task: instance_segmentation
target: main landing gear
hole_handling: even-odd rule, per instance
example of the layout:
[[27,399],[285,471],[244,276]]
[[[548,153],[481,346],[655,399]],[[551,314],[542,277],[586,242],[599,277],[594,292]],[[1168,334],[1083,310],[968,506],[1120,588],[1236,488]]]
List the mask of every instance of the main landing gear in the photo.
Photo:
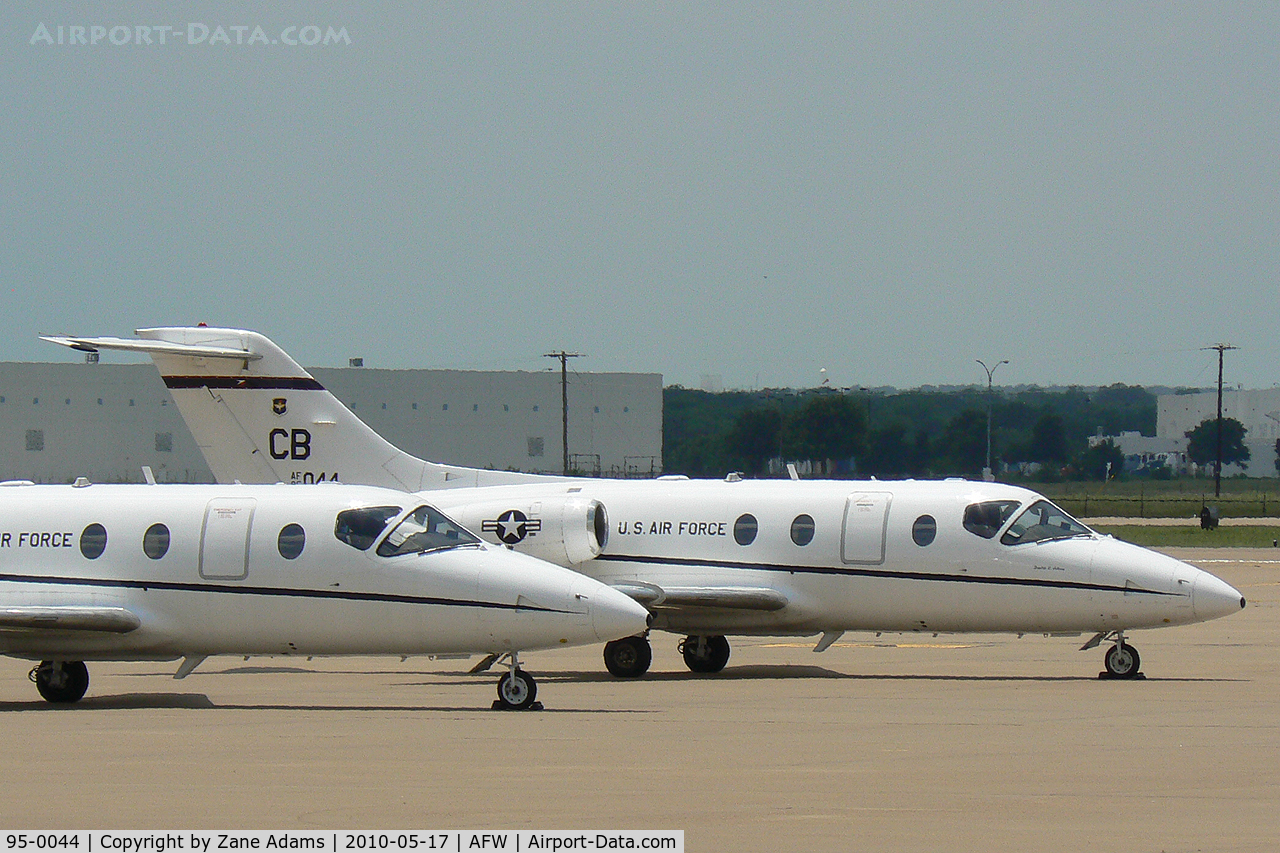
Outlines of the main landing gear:
[[89,683],[89,675],[86,665],[80,661],[43,661],[29,672],[29,679],[36,684],[38,692],[48,702],[58,704],[70,704],[79,701],[86,693]]
[[617,678],[636,678],[648,671],[652,661],[652,648],[647,636],[638,635],[609,642],[604,646],[604,660],[607,670]]
[[679,644],[679,648],[689,669],[695,673],[708,674],[717,673],[724,669],[730,657],[730,645],[722,634],[712,636],[688,636]]
[[1082,651],[1091,649],[1098,646],[1107,639],[1114,639],[1115,643],[1106,653],[1104,657],[1105,671],[1099,674],[1100,679],[1134,679],[1142,677],[1140,670],[1141,660],[1137,649],[1126,642],[1123,630],[1107,632],[1100,632],[1090,639],[1081,649]]
[[[604,647],[604,659],[606,667],[611,674],[620,678],[636,678],[648,671],[652,661],[652,648],[647,635],[638,635],[609,642]],[[678,646],[686,664],[693,673],[712,674],[722,671],[730,658],[730,644],[723,635],[701,636],[687,636]]]

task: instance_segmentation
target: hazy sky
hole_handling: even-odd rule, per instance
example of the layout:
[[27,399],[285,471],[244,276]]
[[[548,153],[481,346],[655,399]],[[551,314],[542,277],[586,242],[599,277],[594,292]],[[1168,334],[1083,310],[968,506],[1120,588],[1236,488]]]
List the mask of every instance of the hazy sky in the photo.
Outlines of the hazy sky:
[[[703,374],[718,374],[726,387],[814,386],[824,366],[834,385],[912,385],[986,382],[974,359],[1010,359],[997,383],[1208,385],[1216,379],[1216,356],[1198,348],[1224,340],[1242,348],[1228,355],[1227,382],[1262,388],[1280,384],[1280,4],[1186,3],[412,3],[370,11],[332,3],[216,3],[0,4],[0,361],[77,358],[36,339],[37,332],[128,335],[137,326],[203,322],[262,330],[306,365],[336,366],[359,354],[368,366],[544,369],[548,349],[583,350],[578,369],[662,372],[666,382],[697,386]],[[98,44],[55,44],[75,27],[105,27]],[[313,39],[332,28],[347,35],[331,45],[280,44]]]

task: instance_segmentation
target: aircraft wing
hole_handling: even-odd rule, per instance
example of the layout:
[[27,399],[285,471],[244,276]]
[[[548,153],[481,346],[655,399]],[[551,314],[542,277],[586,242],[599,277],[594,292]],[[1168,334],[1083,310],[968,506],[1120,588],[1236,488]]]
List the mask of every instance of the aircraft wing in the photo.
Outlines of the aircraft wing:
[[47,631],[80,631],[114,633],[121,634],[131,632],[141,626],[141,620],[132,612],[120,607],[98,606],[13,606],[0,608],[0,631],[42,632]]
[[696,607],[767,611],[782,610],[789,602],[786,596],[775,589],[760,587],[662,587],[650,583],[634,581],[612,584],[614,588],[650,609]]
[[40,339],[85,352],[97,352],[103,349],[155,354],[205,358],[221,358],[253,361],[262,358],[261,354],[247,349],[201,345],[192,345],[167,341],[128,339],[112,337],[80,337],[49,335],[41,335]]

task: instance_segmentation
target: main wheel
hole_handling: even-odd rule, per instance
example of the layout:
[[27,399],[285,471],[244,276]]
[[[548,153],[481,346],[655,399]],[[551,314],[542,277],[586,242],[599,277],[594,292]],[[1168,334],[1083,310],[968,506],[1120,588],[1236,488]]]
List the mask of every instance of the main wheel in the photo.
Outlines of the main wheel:
[[702,637],[703,642],[700,653],[698,636],[688,636],[680,645],[680,650],[689,669],[696,673],[710,674],[720,672],[726,665],[730,656],[730,646],[726,638],[720,635]]
[[76,702],[82,698],[86,692],[89,684],[89,675],[86,665],[79,661],[69,661],[56,664],[50,661],[42,661],[34,671],[34,679],[39,693],[48,702],[60,704],[68,704]]
[[536,698],[537,688],[533,677],[522,670],[516,669],[513,673],[509,671],[501,677],[498,683],[497,692],[499,701],[504,709],[511,710],[523,710],[532,706]]
[[1106,652],[1104,661],[1107,672],[1112,676],[1118,678],[1133,678],[1138,675],[1140,664],[1140,657],[1136,648],[1125,643],[1119,643]]
[[620,678],[636,678],[648,671],[652,661],[652,651],[650,643],[645,637],[633,636],[609,642],[604,646],[604,660],[607,670],[613,675]]

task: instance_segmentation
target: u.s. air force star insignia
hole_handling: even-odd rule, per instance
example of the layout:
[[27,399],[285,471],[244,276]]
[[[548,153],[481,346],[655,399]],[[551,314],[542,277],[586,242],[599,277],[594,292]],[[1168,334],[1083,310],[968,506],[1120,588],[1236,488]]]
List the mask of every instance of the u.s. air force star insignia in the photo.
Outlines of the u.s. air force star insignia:
[[287,402],[286,398],[273,398],[272,405],[272,409],[275,415],[280,416],[284,415],[287,410]]
[[481,528],[482,532],[496,533],[499,540],[508,545],[513,545],[523,541],[529,534],[541,531],[541,520],[536,518],[531,519],[518,509],[512,509],[502,513],[495,519],[482,521]]

